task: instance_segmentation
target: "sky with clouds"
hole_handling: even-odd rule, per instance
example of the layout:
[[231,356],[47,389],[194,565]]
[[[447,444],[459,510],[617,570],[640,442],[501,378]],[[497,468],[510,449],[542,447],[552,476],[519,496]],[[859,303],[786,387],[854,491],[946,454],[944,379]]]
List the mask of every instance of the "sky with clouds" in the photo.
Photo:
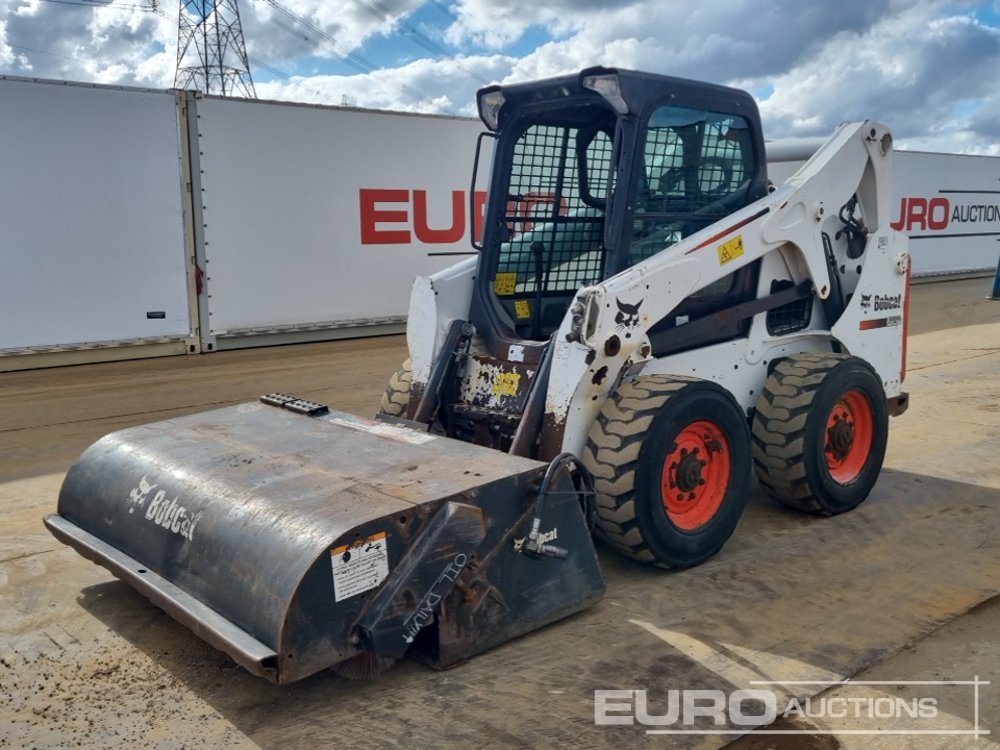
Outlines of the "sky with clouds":
[[[488,83],[520,81],[570,72],[599,63],[733,85],[750,91],[759,102],[767,138],[823,136],[844,120],[874,118],[890,124],[901,148],[1000,155],[1000,1],[870,0],[478,0],[239,0],[243,30],[258,98],[473,116],[475,90]],[[176,59],[178,0],[0,0],[0,74],[165,88],[173,86]]]

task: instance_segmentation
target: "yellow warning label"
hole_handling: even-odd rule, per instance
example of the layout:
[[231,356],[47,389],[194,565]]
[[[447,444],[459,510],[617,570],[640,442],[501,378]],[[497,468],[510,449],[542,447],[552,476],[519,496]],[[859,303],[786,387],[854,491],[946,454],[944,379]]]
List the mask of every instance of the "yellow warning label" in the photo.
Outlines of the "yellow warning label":
[[495,279],[494,286],[496,294],[501,295],[509,295],[514,294],[517,282],[517,272],[502,272],[496,274]]
[[742,240],[742,236],[738,236],[733,239],[723,244],[718,247],[718,253],[720,265],[724,265],[729,262],[743,255],[744,251]]
[[518,318],[521,319],[530,318],[531,314],[531,310],[529,300],[515,300],[515,311]]
[[514,372],[505,372],[498,375],[493,384],[493,391],[496,396],[512,396],[517,394],[520,378],[520,373]]

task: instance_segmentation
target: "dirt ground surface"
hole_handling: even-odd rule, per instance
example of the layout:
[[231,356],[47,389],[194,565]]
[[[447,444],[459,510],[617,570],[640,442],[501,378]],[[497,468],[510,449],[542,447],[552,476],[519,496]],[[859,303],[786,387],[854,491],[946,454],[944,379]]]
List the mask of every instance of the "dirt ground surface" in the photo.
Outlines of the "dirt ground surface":
[[[601,549],[608,586],[606,598],[588,611],[519,639],[444,673],[404,661],[376,680],[352,683],[328,671],[284,688],[251,676],[122,583],[53,540],[40,523],[54,508],[63,474],[89,443],[113,429],[254,399],[268,391],[289,392],[370,417],[388,376],[406,355],[402,336],[0,374],[0,748],[340,748],[369,747],[530,748],[676,747],[791,748],[990,748],[1000,746],[1000,471],[995,455],[1000,439],[1000,303],[985,301],[988,279],[915,286],[911,309],[909,373],[910,411],[893,422],[886,468],[869,501],[850,514],[824,519],[793,513],[766,499],[756,488],[738,532],[718,557],[692,571],[654,571]],[[646,726],[594,726],[594,690],[646,690],[650,714],[666,711],[671,690],[748,688],[773,682],[776,694],[807,709],[775,724],[750,735],[648,735]],[[839,716],[823,707],[912,706],[921,702],[934,716]]]

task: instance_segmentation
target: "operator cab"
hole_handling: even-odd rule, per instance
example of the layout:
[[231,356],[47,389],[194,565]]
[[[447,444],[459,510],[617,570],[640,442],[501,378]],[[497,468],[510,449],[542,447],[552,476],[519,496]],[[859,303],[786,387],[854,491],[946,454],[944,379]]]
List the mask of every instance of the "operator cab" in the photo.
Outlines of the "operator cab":
[[[615,69],[592,68],[575,75],[531,84],[487,87],[478,93],[479,114],[496,140],[471,320],[494,356],[502,358],[511,344],[526,345],[526,362],[536,361],[549,338],[559,327],[578,289],[619,273],[767,194],[762,133],[756,104],[746,92],[674,78]],[[758,265],[753,264],[697,291],[657,327],[668,327],[754,298]],[[716,341],[740,335],[739,324],[732,331],[721,326]],[[637,313],[621,309],[621,316]]]

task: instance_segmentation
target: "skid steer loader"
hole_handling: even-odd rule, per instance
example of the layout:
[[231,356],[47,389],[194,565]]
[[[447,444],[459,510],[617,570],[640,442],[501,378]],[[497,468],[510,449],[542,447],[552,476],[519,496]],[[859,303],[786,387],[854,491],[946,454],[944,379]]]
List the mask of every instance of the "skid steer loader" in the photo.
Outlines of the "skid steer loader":
[[116,432],[97,442],[71,467],[47,526],[57,537],[122,578],[252,672],[287,683],[331,666],[346,674],[372,674],[406,653],[442,668],[591,605],[605,589],[590,532],[632,558],[666,567],[691,567],[715,554],[734,531],[748,497],[752,470],[768,494],[796,508],[826,514],[845,512],[866,499],[882,466],[889,414],[902,413],[909,267],[906,239],[889,228],[892,137],[874,121],[842,125],[798,174],[776,189],[768,184],[759,114],[749,94],[728,88],[624,70],[593,68],[572,76],[480,90],[477,102],[487,137],[495,140],[479,254],[413,285],[408,328],[409,360],[389,384],[378,421],[360,419],[287,395]]

